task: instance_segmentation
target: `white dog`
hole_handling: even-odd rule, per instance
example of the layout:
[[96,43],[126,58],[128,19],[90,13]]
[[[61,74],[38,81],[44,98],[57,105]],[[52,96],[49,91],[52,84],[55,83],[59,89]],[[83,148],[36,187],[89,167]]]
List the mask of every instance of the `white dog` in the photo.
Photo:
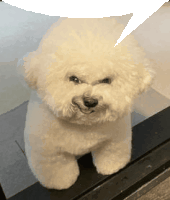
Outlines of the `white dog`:
[[125,26],[117,23],[115,19],[111,18],[93,19],[66,19],[55,22],[43,38],[37,51],[31,53],[25,58],[23,67],[25,82],[33,89],[28,107],[24,137],[25,137],[25,150],[29,165],[33,173],[44,187],[58,189],[66,189],[73,185],[76,181],[79,175],[79,169],[76,158],[92,151],[93,161],[98,173],[105,175],[109,175],[118,171],[126,165],[131,160],[131,142],[132,138],[131,123],[131,109],[134,99],[151,85],[155,73],[150,69],[151,63],[145,57],[143,50],[139,47],[133,36],[129,35],[118,45],[114,47]]

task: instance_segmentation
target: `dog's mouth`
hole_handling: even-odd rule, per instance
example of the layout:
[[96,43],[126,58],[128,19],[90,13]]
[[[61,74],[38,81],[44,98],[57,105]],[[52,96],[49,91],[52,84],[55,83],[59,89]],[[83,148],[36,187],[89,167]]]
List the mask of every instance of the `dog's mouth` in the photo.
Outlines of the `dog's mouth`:
[[81,112],[85,114],[90,114],[96,111],[92,110],[84,110],[80,109]]
[[76,104],[80,111],[85,114],[90,114],[96,111],[93,109],[94,110],[90,109],[87,109],[89,110],[81,108],[78,104]]

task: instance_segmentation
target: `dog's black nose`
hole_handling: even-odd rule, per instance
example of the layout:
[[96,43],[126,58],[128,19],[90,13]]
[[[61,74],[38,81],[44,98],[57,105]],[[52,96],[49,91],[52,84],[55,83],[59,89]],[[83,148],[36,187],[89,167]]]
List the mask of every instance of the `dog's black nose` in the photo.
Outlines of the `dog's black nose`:
[[98,104],[98,100],[97,99],[89,98],[83,98],[84,104],[85,106],[91,108],[89,107],[94,107]]

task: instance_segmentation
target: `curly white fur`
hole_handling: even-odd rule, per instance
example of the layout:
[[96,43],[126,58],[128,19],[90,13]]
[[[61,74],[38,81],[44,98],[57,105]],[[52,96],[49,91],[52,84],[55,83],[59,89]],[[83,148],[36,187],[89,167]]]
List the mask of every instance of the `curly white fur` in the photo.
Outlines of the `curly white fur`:
[[67,19],[60,20],[52,26],[43,38],[37,51],[30,53],[24,60],[25,79],[27,83],[34,91],[29,102],[25,133],[26,152],[30,168],[41,183],[47,187],[59,189],[64,189],[70,187],[76,180],[79,172],[75,156],[87,153],[92,152],[97,171],[102,174],[109,174],[114,173],[123,167],[129,162],[131,154],[131,129],[130,112],[134,99],[140,94],[148,89],[152,82],[154,75],[150,61],[146,58],[142,48],[140,48],[132,35],[127,36],[121,43],[114,47],[124,28],[123,25],[117,23],[115,19],[111,18],[95,19]]

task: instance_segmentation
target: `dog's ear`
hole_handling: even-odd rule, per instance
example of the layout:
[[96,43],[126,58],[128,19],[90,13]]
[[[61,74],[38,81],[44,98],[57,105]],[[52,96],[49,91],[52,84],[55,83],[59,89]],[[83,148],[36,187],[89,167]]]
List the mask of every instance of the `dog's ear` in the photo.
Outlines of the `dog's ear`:
[[20,76],[20,80],[25,87],[27,88],[29,87],[34,90],[37,89],[37,81],[36,70],[31,64],[31,57],[33,57],[34,52],[32,53],[28,53],[25,55],[18,61],[17,68],[18,75]]

